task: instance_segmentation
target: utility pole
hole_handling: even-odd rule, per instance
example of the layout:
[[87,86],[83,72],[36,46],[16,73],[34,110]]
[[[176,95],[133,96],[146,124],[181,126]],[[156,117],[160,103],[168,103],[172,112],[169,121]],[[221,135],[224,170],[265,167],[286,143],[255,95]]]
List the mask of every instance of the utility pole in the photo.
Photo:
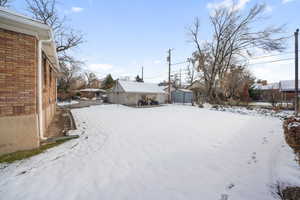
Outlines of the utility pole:
[[142,68],[142,78],[141,76],[142,81],[144,81],[143,76],[143,65]]
[[167,60],[169,64],[168,79],[168,103],[171,103],[171,51],[173,50],[169,49],[168,51],[168,55]]
[[298,116],[299,105],[298,88],[298,38],[299,30],[298,28],[294,34],[295,38],[295,115]]
[[181,89],[182,82],[181,79],[182,81],[181,76],[181,67],[180,69],[180,73],[179,77],[180,75],[180,80],[179,85]]

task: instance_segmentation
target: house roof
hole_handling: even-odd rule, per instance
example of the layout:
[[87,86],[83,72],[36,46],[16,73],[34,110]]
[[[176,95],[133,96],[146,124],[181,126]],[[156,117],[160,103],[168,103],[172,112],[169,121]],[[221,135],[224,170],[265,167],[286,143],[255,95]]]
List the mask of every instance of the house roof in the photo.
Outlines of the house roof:
[[84,88],[86,89],[82,89],[79,91],[84,92],[107,92],[105,90],[96,88]]
[[[279,82],[280,87],[280,91],[295,91],[295,81],[293,80],[284,80]],[[298,84],[299,84],[300,87],[300,80]]]
[[259,90],[268,90],[275,89],[279,89],[279,83],[272,83],[265,85],[264,85],[260,83],[256,83],[255,85],[254,83],[254,89]]
[[192,91],[188,89],[177,89],[180,91],[185,92],[192,93]]
[[127,81],[121,81],[119,80],[118,82],[124,91],[124,92],[133,93],[164,93],[166,92],[162,89],[164,88],[157,85],[158,84],[148,83],[139,82]]
[[[3,29],[12,31],[29,35],[34,36],[39,40],[54,40],[53,33],[51,27],[47,25],[40,21],[32,19],[24,15],[15,12],[3,7],[0,7],[0,28],[4,28]],[[49,44],[44,43],[42,47],[42,48],[51,62],[58,71],[59,69],[59,64],[57,55],[55,42],[47,43]]]

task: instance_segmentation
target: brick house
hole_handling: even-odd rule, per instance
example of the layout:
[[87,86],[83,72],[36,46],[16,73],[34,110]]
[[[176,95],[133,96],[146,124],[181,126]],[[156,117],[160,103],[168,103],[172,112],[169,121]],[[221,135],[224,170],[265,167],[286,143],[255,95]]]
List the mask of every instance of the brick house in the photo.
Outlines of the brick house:
[[41,140],[45,139],[44,134],[54,115],[56,107],[56,81],[59,68],[55,45],[51,28],[40,22],[18,14],[7,9],[0,7],[0,155],[20,150],[31,149],[39,147]]

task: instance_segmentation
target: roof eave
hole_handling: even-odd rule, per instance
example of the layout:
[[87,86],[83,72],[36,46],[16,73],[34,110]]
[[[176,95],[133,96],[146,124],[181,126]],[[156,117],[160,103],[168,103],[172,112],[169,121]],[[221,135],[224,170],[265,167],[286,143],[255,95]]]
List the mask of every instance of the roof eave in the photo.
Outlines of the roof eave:
[[0,20],[1,18],[0,28],[2,28],[6,30],[8,30],[33,36],[37,38],[39,40],[53,40],[50,45],[44,45],[43,49],[47,49],[48,55],[49,53],[48,57],[51,57],[51,61],[54,66],[57,70],[58,71],[60,71],[58,58],[56,50],[56,47],[54,39],[54,35],[52,31],[51,27],[37,20],[34,20],[28,17],[14,12],[2,7],[0,7]]

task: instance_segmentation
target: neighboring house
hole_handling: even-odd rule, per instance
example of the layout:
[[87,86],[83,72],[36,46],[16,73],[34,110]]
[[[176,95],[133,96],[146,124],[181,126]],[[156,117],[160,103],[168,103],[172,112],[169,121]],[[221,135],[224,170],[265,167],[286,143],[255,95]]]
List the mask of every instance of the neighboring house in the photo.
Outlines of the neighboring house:
[[90,88],[101,88],[102,82],[102,81],[98,79],[95,79],[91,81],[90,84]]
[[[158,87],[162,87],[163,91],[164,90],[167,94],[169,90],[169,86],[160,86]],[[171,85],[170,89],[170,93],[171,92],[177,89]]]
[[186,88],[192,91],[193,93],[193,97],[196,102],[201,103],[205,102],[206,100],[205,92],[205,88],[204,83],[198,80],[194,81],[189,87]]
[[73,90],[77,90],[85,87],[86,83],[87,82],[83,79],[79,78],[74,78],[76,79],[72,79],[70,85],[70,89]]
[[167,95],[161,86],[159,86],[156,84],[139,82],[125,81],[117,80],[116,84],[113,89],[111,93],[109,95],[109,100],[111,103],[129,105],[137,105],[138,101],[145,98],[150,98],[155,100],[159,102],[160,103],[165,103],[167,99]]
[[7,9],[0,7],[0,154],[8,153],[20,150],[31,149],[39,147],[41,140],[45,139],[44,134],[55,113],[56,107],[56,83],[59,67],[53,35],[50,27],[40,22],[18,14]]
[[[259,91],[260,91],[260,98],[259,100],[265,101],[267,96],[271,93],[278,92],[280,97],[279,96],[280,101],[285,102],[293,102],[295,97],[295,81],[293,80],[283,80],[276,83],[272,83],[268,84],[262,83],[255,83],[253,89]],[[299,82],[299,89],[300,87],[300,80]]]
[[178,89],[171,92],[171,102],[174,103],[193,103],[193,91],[186,89]]
[[80,91],[81,97],[90,98],[90,99],[95,98],[99,98],[103,95],[106,94],[106,91],[102,89],[94,88],[84,88],[86,89],[81,89]]
[[[282,97],[283,101],[288,102],[293,102],[295,99],[295,81],[293,80],[284,80],[279,82],[279,91],[282,93]],[[300,89],[300,80],[298,83]]]

